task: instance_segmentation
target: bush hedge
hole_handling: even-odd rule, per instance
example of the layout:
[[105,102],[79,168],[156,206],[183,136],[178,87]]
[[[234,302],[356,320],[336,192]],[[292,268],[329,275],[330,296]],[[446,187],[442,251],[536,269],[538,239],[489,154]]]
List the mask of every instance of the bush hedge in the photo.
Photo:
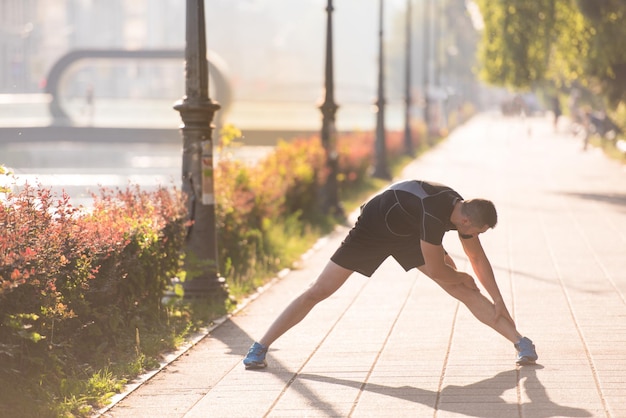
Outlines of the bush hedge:
[[182,196],[175,190],[162,188],[154,192],[143,192],[136,187],[114,192],[103,190],[99,196],[94,196],[94,205],[89,211],[71,206],[67,194],[57,197],[45,188],[26,185],[18,191],[5,190],[0,213],[0,352],[0,379],[15,385],[4,385],[0,395],[0,404],[12,411],[11,416],[19,416],[19,405],[11,406],[13,401],[24,396],[13,396],[13,390],[34,381],[44,388],[55,388],[51,393],[31,386],[33,407],[41,404],[42,409],[55,398],[63,398],[70,377],[87,376],[93,359],[116,348],[118,342],[128,335],[132,337],[145,326],[164,320],[161,296],[169,281],[180,269],[180,249],[183,244],[185,229],[185,216]]

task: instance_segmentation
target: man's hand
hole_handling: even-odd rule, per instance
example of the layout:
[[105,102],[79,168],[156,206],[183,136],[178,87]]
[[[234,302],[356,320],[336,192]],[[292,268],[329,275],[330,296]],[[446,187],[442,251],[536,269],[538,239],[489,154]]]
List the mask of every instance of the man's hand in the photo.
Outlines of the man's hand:
[[494,321],[497,322],[497,320],[501,317],[502,317],[507,320],[512,324],[515,325],[514,321],[507,309],[505,304],[502,300],[498,300],[494,303],[495,307],[495,314]]

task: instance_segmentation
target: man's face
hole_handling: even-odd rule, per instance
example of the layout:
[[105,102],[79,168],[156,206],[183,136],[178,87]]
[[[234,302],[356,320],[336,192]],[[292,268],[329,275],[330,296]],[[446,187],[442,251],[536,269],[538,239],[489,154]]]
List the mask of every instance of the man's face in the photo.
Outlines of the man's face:
[[485,232],[490,228],[486,225],[479,227],[472,225],[471,222],[463,220],[465,221],[460,224],[462,225],[457,225],[457,229],[460,234],[464,235],[468,235],[477,236],[477,235]]

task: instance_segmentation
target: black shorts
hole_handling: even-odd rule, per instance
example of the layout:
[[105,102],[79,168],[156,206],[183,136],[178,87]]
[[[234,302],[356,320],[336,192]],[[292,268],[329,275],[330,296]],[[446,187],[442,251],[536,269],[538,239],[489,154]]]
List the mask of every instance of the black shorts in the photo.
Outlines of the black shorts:
[[391,255],[406,271],[424,265],[424,260],[420,244],[420,237],[417,231],[400,235],[388,228],[388,221],[394,210],[399,210],[396,199],[392,192],[384,192],[370,200],[367,204],[362,207],[361,213],[355,225],[330,259],[334,262],[343,267],[370,277],[381,264]]

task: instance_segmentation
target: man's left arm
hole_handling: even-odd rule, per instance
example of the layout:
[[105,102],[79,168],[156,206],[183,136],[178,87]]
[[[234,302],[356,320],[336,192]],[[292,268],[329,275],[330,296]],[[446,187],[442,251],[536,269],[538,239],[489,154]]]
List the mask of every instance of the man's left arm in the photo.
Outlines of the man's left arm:
[[459,237],[463,247],[464,251],[467,256],[478,279],[490,296],[494,303],[496,319],[500,316],[506,317],[511,323],[515,323],[507,309],[496,281],[492,267],[485,253],[478,236],[474,236],[470,238],[465,238]]

